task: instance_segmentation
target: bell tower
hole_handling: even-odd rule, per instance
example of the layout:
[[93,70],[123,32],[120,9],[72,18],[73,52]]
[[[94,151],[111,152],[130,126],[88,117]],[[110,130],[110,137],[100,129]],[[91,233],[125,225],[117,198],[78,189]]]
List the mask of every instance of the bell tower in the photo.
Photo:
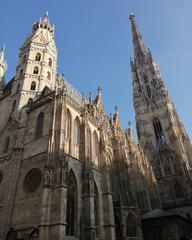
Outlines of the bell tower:
[[192,166],[192,149],[189,138],[175,108],[174,104],[163,81],[158,67],[149,49],[146,48],[142,37],[137,26],[134,15],[130,15],[130,18],[132,30],[134,51],[134,60],[131,60],[133,95],[133,99],[136,116],[136,124],[139,142],[143,149],[152,167],[158,182],[162,206],[166,208],[174,208],[183,207],[192,202],[190,170]]
[[45,87],[52,89],[54,89],[55,85],[56,74],[57,64],[57,51],[54,36],[54,26],[51,25],[49,20],[48,13],[46,13],[43,18],[39,18],[41,19],[33,25],[32,34],[29,36],[27,38],[20,50],[18,67],[16,69],[16,73],[12,90],[13,101],[17,101],[16,105],[18,109],[20,109],[27,104],[28,100],[31,98],[33,99],[41,93]]
[[5,47],[3,47],[0,51],[0,97],[2,96],[2,92],[5,84],[5,74],[7,70],[8,65],[4,57],[5,49]]

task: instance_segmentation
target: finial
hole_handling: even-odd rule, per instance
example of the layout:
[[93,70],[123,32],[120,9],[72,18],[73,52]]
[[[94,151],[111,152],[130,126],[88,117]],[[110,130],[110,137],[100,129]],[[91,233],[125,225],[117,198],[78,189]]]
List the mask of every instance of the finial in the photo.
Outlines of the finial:
[[132,12],[129,17],[130,20],[134,20],[135,18],[135,16]]
[[129,129],[133,126],[132,125],[131,121],[128,121],[128,125]]
[[49,23],[48,11],[47,10],[42,20],[40,18],[40,22],[47,23]]
[[115,113],[118,114],[119,112],[119,110],[118,106],[115,106]]
[[89,92],[89,101],[91,104],[92,98],[92,92]]
[[101,94],[101,88],[100,83],[97,90],[98,94]]

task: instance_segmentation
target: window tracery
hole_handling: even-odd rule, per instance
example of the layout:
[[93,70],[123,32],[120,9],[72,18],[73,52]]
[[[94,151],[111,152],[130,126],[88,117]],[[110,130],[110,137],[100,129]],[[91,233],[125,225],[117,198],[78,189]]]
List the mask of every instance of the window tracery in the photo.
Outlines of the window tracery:
[[37,74],[36,75],[39,73],[39,69],[36,65],[34,68],[33,74]]
[[51,68],[52,66],[52,60],[53,59],[49,58],[48,64]]
[[67,110],[66,118],[65,127],[65,149],[66,153],[70,154],[68,153],[70,153],[70,148],[71,132],[71,115],[69,111]]
[[164,143],[166,142],[163,132],[161,124],[158,118],[154,118],[153,121],[153,125],[155,133],[156,139],[158,142]]
[[36,128],[36,138],[39,138],[43,136],[44,121],[44,114],[41,112],[38,117],[37,119]]
[[36,88],[36,82],[33,81],[31,84],[31,86],[30,90],[35,90]]
[[137,223],[135,215],[131,212],[129,212],[126,220],[126,233],[127,237],[137,237]]
[[67,223],[66,231],[66,235],[73,236],[77,235],[76,234],[77,228],[77,214],[78,196],[77,185],[75,176],[72,170],[70,170],[68,178],[68,182],[67,197],[67,213],[66,217]]
[[41,55],[42,54],[38,53],[37,52],[35,60],[37,61],[41,61]]
[[98,137],[96,132],[94,132],[93,135],[93,150],[92,148],[93,156],[93,160],[94,164],[98,165],[98,160],[99,150]]
[[76,158],[79,158],[80,140],[80,124],[78,119],[76,118],[74,122],[73,134],[74,148],[74,154]]

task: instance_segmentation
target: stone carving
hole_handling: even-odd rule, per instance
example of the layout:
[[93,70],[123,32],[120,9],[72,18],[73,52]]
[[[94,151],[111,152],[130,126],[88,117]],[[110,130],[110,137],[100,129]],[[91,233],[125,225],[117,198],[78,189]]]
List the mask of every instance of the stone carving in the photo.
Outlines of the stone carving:
[[47,186],[52,186],[54,183],[55,176],[54,171],[54,169],[52,168],[45,167],[44,172],[44,185]]
[[68,161],[65,159],[61,161],[61,183],[62,185],[66,185],[67,184],[68,174]]

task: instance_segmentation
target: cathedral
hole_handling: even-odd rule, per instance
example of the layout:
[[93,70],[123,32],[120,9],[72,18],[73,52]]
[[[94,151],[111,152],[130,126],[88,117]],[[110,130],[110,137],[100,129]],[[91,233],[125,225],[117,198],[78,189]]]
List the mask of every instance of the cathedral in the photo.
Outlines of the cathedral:
[[[114,110],[114,115],[107,115],[102,96],[102,89],[98,85],[97,96],[87,99],[80,93],[63,76],[57,72],[57,49],[54,36],[54,27],[50,22],[47,12],[44,17],[40,18],[32,27],[32,32],[21,47],[15,75],[9,82],[5,83],[5,75],[8,65],[5,59],[5,48],[0,53],[0,207],[0,240],[131,240],[169,240],[192,239],[191,227],[192,203],[192,147],[188,136],[162,78],[158,67],[150,51],[145,45],[136,23],[134,15],[130,15],[130,20],[133,38],[134,56],[131,61],[133,100],[135,110],[138,144],[134,138],[131,122],[126,130],[122,128],[118,106]],[[173,232],[166,235],[165,230],[173,221],[163,225],[162,219],[175,219],[169,230]],[[154,226],[147,228],[149,219]]]

